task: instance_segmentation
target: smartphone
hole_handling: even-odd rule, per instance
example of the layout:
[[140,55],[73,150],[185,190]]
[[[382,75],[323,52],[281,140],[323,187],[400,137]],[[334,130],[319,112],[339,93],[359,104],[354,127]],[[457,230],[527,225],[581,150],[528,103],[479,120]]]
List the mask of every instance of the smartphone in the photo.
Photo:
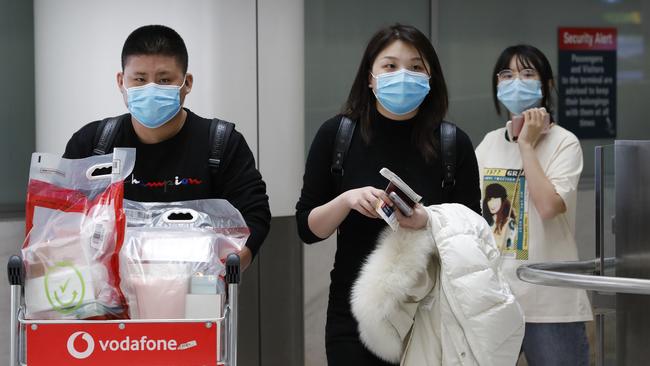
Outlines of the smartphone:
[[401,212],[406,216],[412,216],[413,214],[413,209],[409,206],[393,191],[394,192],[390,192],[389,197]]

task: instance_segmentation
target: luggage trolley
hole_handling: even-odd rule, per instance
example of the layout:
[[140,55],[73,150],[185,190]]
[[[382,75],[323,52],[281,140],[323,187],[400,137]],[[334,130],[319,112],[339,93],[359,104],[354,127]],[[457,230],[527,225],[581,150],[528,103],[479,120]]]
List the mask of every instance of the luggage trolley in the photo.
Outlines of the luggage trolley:
[[231,253],[226,259],[226,281],[228,289],[227,301],[222,317],[213,319],[132,320],[28,320],[24,318],[24,307],[22,299],[22,289],[24,278],[24,266],[20,256],[11,256],[8,265],[8,274],[11,290],[11,335],[10,366],[26,365],[31,366],[49,365],[139,365],[143,366],[164,365],[208,365],[237,366],[238,287],[240,280],[240,257]]

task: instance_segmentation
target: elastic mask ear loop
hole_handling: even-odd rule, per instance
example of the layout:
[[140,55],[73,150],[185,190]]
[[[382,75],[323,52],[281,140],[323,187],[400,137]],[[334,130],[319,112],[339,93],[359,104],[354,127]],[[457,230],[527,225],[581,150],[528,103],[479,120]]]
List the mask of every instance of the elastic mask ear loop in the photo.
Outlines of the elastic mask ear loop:
[[378,88],[378,80],[377,76],[375,76],[371,71],[370,73],[371,75],[375,81],[376,85],[375,87],[372,87],[372,84],[369,85],[372,92],[375,97],[376,100],[378,100],[377,93],[376,89]]
[[123,72],[122,77],[122,86],[121,86],[124,91],[127,95],[128,97],[128,87],[126,85],[126,76]]

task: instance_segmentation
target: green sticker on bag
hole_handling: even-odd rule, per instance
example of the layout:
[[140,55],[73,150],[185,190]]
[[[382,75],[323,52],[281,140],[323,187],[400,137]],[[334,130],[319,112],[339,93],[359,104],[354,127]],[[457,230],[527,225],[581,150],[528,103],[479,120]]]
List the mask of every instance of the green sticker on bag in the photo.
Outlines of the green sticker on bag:
[[71,262],[58,262],[53,266],[48,268],[45,276],[44,285],[47,299],[54,310],[63,314],[68,314],[78,309],[82,304],[85,294],[85,282],[81,273]]

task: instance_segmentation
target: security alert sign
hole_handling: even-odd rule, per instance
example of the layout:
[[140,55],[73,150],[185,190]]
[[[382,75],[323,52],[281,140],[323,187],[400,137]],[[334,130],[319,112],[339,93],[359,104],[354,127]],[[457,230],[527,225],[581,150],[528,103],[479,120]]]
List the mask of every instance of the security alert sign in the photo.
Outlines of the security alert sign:
[[111,366],[124,364],[129,365],[189,365],[216,365],[219,351],[219,323],[189,322],[187,323],[120,323],[108,323],[36,324],[27,326],[27,364],[31,366],[48,365],[76,365]]
[[616,74],[617,62],[617,30],[613,28],[559,28],[558,33],[558,55],[559,59],[558,76],[558,119],[560,124],[572,132],[579,138],[611,138],[616,137],[616,106],[617,84]]

